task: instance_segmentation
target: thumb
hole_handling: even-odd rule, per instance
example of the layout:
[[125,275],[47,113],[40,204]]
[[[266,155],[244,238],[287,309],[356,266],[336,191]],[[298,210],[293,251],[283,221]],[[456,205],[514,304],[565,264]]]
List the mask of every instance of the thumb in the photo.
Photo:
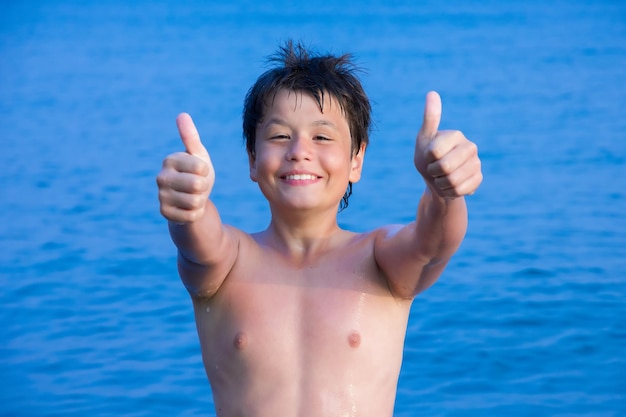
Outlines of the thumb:
[[438,131],[442,112],[442,105],[440,96],[436,91],[431,91],[426,95],[424,112],[423,123],[420,129],[418,136],[421,140],[426,140],[429,142],[435,137]]
[[186,113],[182,113],[177,117],[176,121],[179,133],[187,153],[205,159],[208,157],[208,152],[202,143],[198,132],[190,115]]

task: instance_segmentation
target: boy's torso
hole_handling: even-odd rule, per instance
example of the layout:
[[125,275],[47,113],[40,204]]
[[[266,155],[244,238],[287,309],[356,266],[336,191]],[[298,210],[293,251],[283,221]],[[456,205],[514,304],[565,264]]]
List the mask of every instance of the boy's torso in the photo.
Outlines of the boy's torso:
[[216,295],[210,299],[194,299],[196,320],[206,372],[211,383],[218,415],[370,416],[383,416],[392,414],[410,304],[410,300],[400,300],[393,297],[374,259],[373,250],[374,234],[355,235],[344,232],[348,238],[345,243],[310,261],[296,266],[286,257],[246,235],[240,243],[238,261]]

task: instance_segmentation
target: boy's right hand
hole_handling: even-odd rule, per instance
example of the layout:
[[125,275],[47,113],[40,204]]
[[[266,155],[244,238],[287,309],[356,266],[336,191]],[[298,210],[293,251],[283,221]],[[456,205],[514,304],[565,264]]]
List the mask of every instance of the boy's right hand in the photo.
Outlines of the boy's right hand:
[[215,172],[208,152],[201,142],[198,132],[190,116],[186,113],[182,113],[176,119],[178,130],[186,151],[172,154],[166,157],[161,170],[156,179],[159,190],[160,210],[162,215],[172,222],[185,224],[193,222],[203,217],[207,201],[215,180]]

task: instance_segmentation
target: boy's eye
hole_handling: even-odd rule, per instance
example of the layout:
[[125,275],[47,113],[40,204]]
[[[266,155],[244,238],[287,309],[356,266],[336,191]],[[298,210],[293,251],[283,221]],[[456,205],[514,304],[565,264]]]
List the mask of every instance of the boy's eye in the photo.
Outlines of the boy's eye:
[[321,136],[319,135],[315,137],[316,140],[325,141],[327,141],[331,139],[325,136]]
[[288,139],[289,137],[288,135],[282,134],[275,134],[270,136],[270,139]]

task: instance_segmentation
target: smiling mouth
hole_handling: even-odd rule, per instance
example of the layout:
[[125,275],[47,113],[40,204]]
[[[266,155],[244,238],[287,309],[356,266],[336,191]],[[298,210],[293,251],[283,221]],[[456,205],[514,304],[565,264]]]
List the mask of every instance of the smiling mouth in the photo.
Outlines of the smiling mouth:
[[312,180],[316,180],[318,177],[314,175],[308,174],[295,174],[291,175],[286,175],[284,178],[289,181],[297,181]]

